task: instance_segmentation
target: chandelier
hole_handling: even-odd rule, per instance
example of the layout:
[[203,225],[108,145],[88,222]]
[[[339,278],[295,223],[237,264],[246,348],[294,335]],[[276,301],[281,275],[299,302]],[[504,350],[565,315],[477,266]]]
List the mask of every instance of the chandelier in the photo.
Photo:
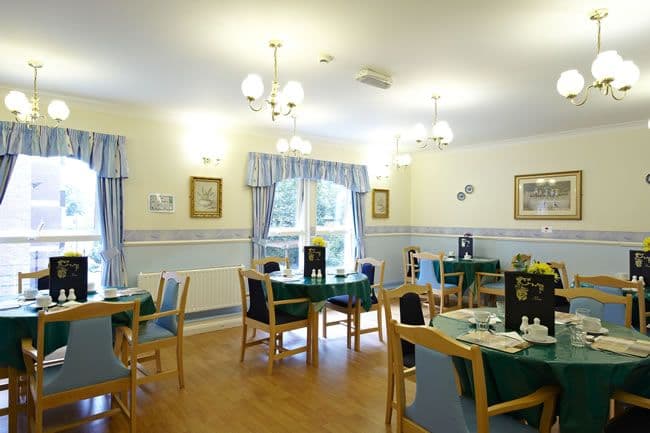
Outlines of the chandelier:
[[[38,71],[43,65],[39,62],[31,59],[28,63],[33,70],[33,94],[30,101],[24,93],[16,90],[12,90],[6,95],[4,100],[6,108],[15,116],[15,120],[20,123],[24,123],[29,126],[33,126],[41,122],[45,122],[47,118],[45,114],[41,114],[40,109],[40,101],[37,84]],[[69,117],[70,111],[66,103],[61,100],[53,99],[48,106],[48,114],[51,119],[55,121],[57,126]]]
[[453,133],[447,121],[438,121],[438,101],[441,97],[435,94],[431,97],[434,101],[434,114],[432,126],[431,135],[427,136],[425,127],[421,124],[417,124],[415,133],[417,142],[422,144],[421,148],[426,148],[431,145],[435,145],[442,150],[453,140]]
[[296,116],[293,114],[293,132],[292,137],[288,140],[284,138],[279,139],[276,144],[276,148],[279,153],[284,156],[300,157],[310,155],[313,147],[308,140],[304,140],[296,134]]
[[268,45],[273,48],[274,58],[274,75],[269,96],[256,107],[255,102],[264,92],[264,85],[261,77],[256,74],[249,74],[243,81],[241,87],[242,92],[247,99],[250,109],[254,111],[261,111],[268,104],[271,108],[271,116],[273,122],[277,116],[282,115],[286,116],[291,114],[294,108],[304,100],[304,92],[301,84],[296,81],[288,81],[281,92],[278,78],[278,72],[277,51],[282,45],[281,41],[275,40],[271,40]]
[[394,164],[397,169],[404,168],[408,167],[412,161],[411,155],[408,153],[400,153],[399,149],[399,145],[400,135],[396,135],[396,150],[394,160]]
[[[591,71],[595,80],[585,91],[582,100],[577,103],[576,98],[582,91],[585,83],[583,76],[575,69],[569,70],[562,73],[557,82],[557,91],[574,105],[581,106],[585,104],[592,88],[596,88],[604,95],[610,95],[617,101],[623,99],[634,84],[638,81],[640,74],[639,68],[630,60],[625,60],[614,50],[601,52],[601,20],[608,16],[608,9],[595,9],[590,16],[590,19],[597,22],[597,35],[596,58],[591,65]],[[616,91],[623,92],[617,95]]]

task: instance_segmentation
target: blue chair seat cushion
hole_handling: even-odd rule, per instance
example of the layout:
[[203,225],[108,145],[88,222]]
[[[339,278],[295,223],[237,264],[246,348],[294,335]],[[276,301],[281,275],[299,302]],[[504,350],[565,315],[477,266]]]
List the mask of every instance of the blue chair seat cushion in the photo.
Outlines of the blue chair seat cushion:
[[[434,289],[438,289],[438,291],[441,287],[441,284],[437,281],[433,281],[431,284],[432,288]],[[458,286],[458,284],[446,283],[444,285],[445,290],[446,289],[454,288]]]
[[[305,320],[305,317],[301,317],[292,315],[281,310],[276,308],[275,314],[275,318],[276,324],[285,324]],[[268,312],[264,312],[267,314],[254,314],[249,311],[247,314],[247,317],[259,321],[263,323],[269,324],[270,320]]]
[[105,370],[95,370],[93,377],[82,374],[68,375],[67,378],[74,377],[74,380],[70,380],[64,381],[60,380],[60,376],[64,373],[63,369],[64,365],[62,364],[45,368],[43,372],[43,391],[44,395],[48,395],[92,385],[128,377],[130,374],[130,370],[122,365],[116,365],[109,369]]
[[494,289],[500,289],[505,290],[505,285],[504,281],[496,281],[498,282],[494,282],[484,283],[480,285],[483,287]]
[[[328,302],[329,302],[338,306],[344,307],[344,308],[348,306],[349,295],[339,295],[341,296],[337,296],[330,298],[328,298]],[[372,304],[377,304],[378,300],[375,295],[371,295]],[[354,306],[356,299],[355,297],[352,297],[352,306]]]
[[176,337],[173,333],[167,329],[159,325],[154,322],[148,322],[145,324],[140,326],[139,330],[138,339],[138,343],[145,343],[162,339]]

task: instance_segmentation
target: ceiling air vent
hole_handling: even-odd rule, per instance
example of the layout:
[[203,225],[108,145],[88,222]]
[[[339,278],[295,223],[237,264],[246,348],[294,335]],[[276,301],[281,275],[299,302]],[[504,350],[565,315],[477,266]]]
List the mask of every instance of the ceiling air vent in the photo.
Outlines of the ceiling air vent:
[[357,74],[355,78],[358,81],[365,84],[383,89],[391,88],[392,82],[392,78],[388,75],[378,72],[369,68],[362,68]]

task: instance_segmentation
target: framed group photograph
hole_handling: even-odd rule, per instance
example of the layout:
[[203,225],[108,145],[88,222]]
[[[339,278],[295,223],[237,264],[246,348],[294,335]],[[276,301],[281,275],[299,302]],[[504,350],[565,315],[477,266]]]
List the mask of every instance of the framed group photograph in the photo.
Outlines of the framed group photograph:
[[175,213],[175,200],[174,196],[170,194],[156,193],[150,193],[147,200],[149,212],[160,213]]
[[194,177],[193,175],[190,179],[190,216],[204,218],[220,218],[222,215],[222,178]]
[[372,189],[372,214],[373,218],[389,218],[389,189]]
[[515,175],[514,190],[515,195],[514,214],[515,219],[534,219],[547,220],[551,219],[562,220],[582,220],[582,206],[582,170],[573,171],[524,175]]

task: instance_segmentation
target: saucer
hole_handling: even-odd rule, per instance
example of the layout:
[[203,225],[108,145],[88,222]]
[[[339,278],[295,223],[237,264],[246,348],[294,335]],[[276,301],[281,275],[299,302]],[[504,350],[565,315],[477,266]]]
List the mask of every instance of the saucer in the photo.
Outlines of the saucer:
[[[607,335],[609,332],[608,328],[602,327],[599,330],[595,331],[585,331],[587,334],[598,335]],[[584,328],[582,329],[584,330]]]
[[[494,316],[491,316],[489,321],[489,325],[494,325],[502,322],[496,315],[492,315]],[[476,325],[476,320],[474,317],[470,317],[468,320],[470,324]]]
[[[57,302],[53,302],[47,307],[50,308],[54,307],[58,305]],[[32,307],[38,310],[43,308],[43,307],[36,305],[38,304],[33,304]]]
[[555,344],[557,341],[557,339],[551,336],[548,336],[541,338],[532,337],[532,336],[524,334],[522,337],[524,340],[531,343],[544,345]]

